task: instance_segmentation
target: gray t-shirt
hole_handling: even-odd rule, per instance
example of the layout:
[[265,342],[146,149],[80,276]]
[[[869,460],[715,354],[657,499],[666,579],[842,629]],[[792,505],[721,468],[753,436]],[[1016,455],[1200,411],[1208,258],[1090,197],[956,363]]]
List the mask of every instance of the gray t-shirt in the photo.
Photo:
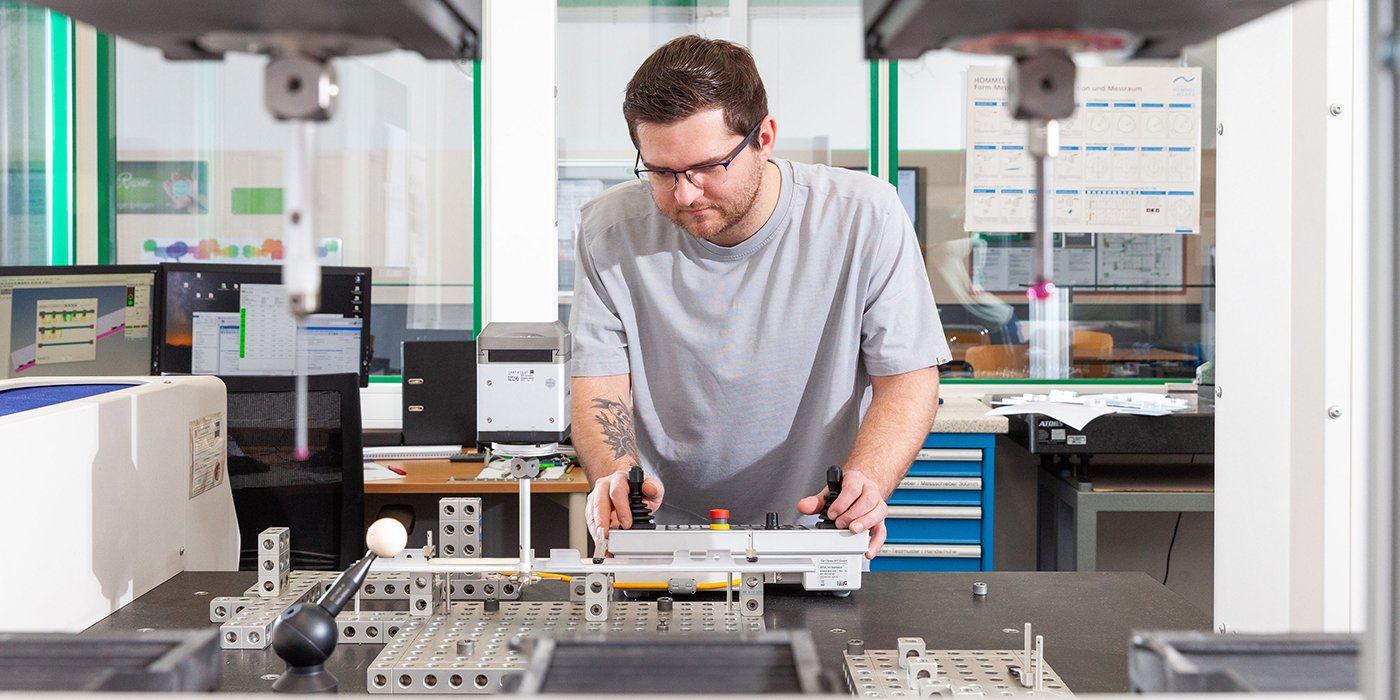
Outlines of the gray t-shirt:
[[821,491],[827,466],[842,464],[853,446],[871,376],[889,376],[934,366],[951,360],[914,231],[893,187],[864,173],[775,159],[782,177],[779,204],[766,224],[748,240],[727,249],[696,238],[668,221],[653,203],[647,182],[635,181],[613,187],[583,206],[571,323],[574,376],[631,375],[637,446],[644,469],[667,487],[658,523],[707,522],[709,509],[729,509],[732,523],[762,523],[765,512],[776,511],[784,523],[795,522],[797,500]]

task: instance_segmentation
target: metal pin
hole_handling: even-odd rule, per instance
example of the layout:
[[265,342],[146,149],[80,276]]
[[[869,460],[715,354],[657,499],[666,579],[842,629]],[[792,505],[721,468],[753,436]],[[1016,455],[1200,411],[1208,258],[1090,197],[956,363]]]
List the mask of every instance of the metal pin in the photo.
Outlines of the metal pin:
[[1032,628],[1031,623],[1024,624],[1024,647],[1023,662],[1020,677],[1021,683],[1023,687],[1033,687],[1027,678],[1032,669],[1031,658]]
[[1036,644],[1035,691],[1044,691],[1043,680],[1043,636],[1037,635],[1035,640]]
[[732,612],[733,610],[732,602],[733,590],[733,572],[726,572],[726,612]]

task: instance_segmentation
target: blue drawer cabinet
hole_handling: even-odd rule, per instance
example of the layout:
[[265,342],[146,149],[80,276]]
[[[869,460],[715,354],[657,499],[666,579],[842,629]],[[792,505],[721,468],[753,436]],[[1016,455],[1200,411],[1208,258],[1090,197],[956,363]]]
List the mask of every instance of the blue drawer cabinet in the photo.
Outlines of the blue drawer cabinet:
[[985,571],[993,569],[994,475],[994,435],[983,434],[932,433],[904,479],[888,501],[887,544],[869,566],[874,571]]

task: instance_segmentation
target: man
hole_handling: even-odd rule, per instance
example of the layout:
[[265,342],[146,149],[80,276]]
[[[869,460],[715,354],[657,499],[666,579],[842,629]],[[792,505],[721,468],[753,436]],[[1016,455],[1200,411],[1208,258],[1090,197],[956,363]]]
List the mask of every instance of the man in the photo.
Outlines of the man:
[[938,366],[950,359],[914,232],[893,188],[872,177],[844,170],[771,159],[777,128],[750,52],[738,45],[691,36],[672,40],[647,59],[627,86],[623,110],[637,154],[638,181],[613,187],[584,206],[578,242],[578,274],[571,318],[573,338],[573,439],[592,485],[588,508],[590,532],[598,539],[610,528],[631,526],[625,471],[635,465],[647,471],[643,492],[659,523],[704,523],[710,509],[729,509],[733,523],[762,523],[770,510],[786,523],[822,510],[826,467],[842,464],[843,491],[827,511],[838,527],[871,532],[870,558],[884,542],[885,500],[898,484],[931,428],[938,402]]

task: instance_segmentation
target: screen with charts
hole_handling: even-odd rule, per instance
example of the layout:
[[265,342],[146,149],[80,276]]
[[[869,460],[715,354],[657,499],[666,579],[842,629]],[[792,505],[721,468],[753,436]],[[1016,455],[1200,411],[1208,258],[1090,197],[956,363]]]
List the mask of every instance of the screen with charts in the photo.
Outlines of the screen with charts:
[[308,374],[357,373],[365,386],[370,354],[370,268],[323,267],[320,310],[299,323],[287,308],[287,295],[281,284],[281,267],[264,265],[225,265],[192,263],[162,265],[165,289],[163,331],[159,369],[161,373],[230,376],[272,376],[293,374],[302,361]]
[[44,376],[114,376],[151,375],[155,361],[153,324],[157,321],[159,266],[0,267],[0,347],[6,348],[5,378]]

